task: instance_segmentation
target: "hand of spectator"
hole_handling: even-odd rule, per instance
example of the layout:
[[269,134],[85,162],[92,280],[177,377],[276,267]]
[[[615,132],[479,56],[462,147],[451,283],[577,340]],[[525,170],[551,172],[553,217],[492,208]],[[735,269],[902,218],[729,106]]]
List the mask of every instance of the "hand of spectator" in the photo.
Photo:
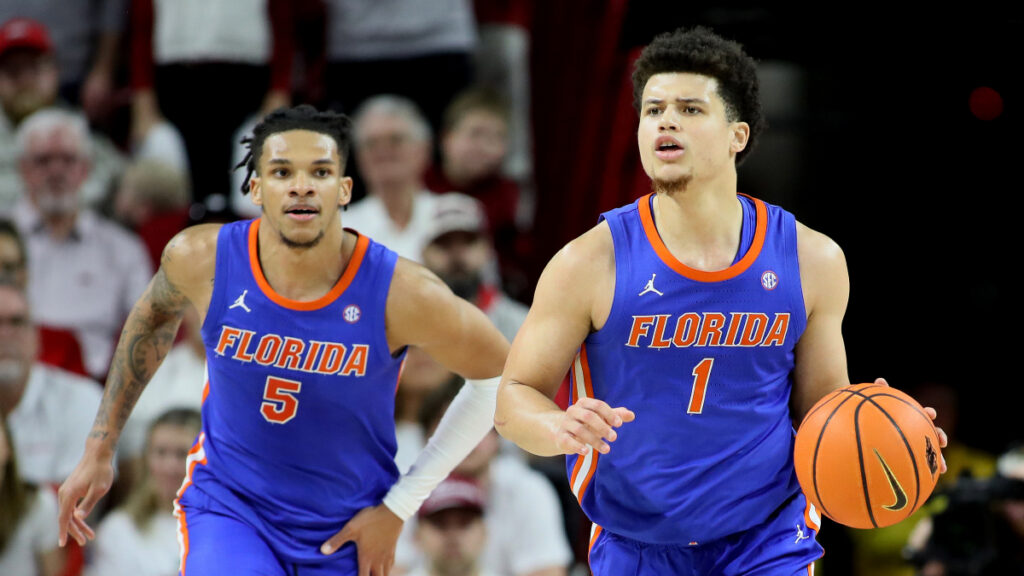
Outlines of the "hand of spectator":
[[585,455],[592,448],[604,454],[610,451],[610,445],[617,437],[617,433],[614,429],[634,420],[636,414],[624,407],[613,408],[603,401],[591,398],[584,398],[574,403],[560,416],[556,432],[556,445],[564,453]]
[[326,555],[332,554],[348,541],[356,544],[359,569],[358,576],[388,576],[394,563],[396,545],[404,522],[384,505],[380,505],[365,508],[356,514],[344,527],[321,546],[321,552]]
[[60,547],[66,545],[69,533],[80,546],[96,536],[94,531],[84,522],[98,502],[111,488],[114,477],[112,458],[92,455],[87,451],[74,470],[58,491],[59,514],[58,518],[59,540]]
[[90,119],[95,120],[103,117],[110,111],[113,97],[113,81],[111,72],[105,66],[94,66],[83,83],[80,96],[83,110]]
[[137,91],[133,96],[132,104],[131,141],[136,144],[141,143],[149,133],[152,128],[163,121],[155,94],[152,89]]
[[289,94],[281,90],[271,90],[266,95],[260,109],[260,115],[264,116],[279,108],[291,106],[291,98]]

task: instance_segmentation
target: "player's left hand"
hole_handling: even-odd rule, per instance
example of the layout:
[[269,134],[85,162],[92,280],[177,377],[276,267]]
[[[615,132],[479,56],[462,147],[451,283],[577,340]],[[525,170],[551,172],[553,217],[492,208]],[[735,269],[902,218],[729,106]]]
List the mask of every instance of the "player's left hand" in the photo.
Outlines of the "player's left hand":
[[[946,448],[948,444],[948,436],[941,428],[937,426],[935,428],[937,436],[939,440],[940,448]],[[933,422],[937,417],[937,411],[932,407],[923,407],[925,412]],[[944,456],[942,456],[940,451],[941,460],[940,474],[947,472],[947,467]],[[874,383],[880,385],[889,386],[888,382],[883,378],[877,378]]]
[[404,522],[384,505],[380,505],[362,509],[338,532],[321,546],[321,553],[331,555],[348,542],[352,542],[356,545],[359,570],[358,576],[388,576],[394,563],[396,544]]

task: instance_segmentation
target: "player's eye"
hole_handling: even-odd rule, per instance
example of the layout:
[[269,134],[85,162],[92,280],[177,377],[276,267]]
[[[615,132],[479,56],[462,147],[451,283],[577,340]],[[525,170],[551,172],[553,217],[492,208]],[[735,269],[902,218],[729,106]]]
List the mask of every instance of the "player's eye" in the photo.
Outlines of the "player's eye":
[[272,175],[276,177],[282,178],[287,177],[290,173],[288,169],[284,168],[277,168],[272,171]]
[[326,168],[319,168],[314,171],[314,175],[320,178],[328,177],[330,174],[330,170]]
[[655,116],[660,115],[662,111],[660,108],[656,107],[650,107],[646,110],[646,114],[650,116]]
[[698,114],[702,112],[702,111],[699,107],[695,106],[688,106],[684,107],[684,112],[691,115],[694,114]]

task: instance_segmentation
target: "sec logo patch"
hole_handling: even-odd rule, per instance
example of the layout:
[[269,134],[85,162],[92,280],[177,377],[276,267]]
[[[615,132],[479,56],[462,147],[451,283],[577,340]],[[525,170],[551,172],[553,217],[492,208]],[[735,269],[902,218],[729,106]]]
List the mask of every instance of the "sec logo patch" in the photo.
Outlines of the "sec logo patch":
[[359,307],[355,305],[349,305],[344,309],[343,313],[343,317],[345,321],[351,324],[358,322],[361,317],[361,311]]

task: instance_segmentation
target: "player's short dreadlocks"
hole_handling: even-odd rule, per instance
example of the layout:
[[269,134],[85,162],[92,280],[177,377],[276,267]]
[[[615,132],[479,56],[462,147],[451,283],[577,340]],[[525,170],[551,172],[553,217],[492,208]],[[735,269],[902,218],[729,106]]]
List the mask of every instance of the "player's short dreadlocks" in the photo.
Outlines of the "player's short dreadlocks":
[[242,185],[243,194],[249,193],[249,181],[256,172],[266,138],[274,134],[294,130],[304,130],[316,132],[330,136],[336,141],[342,166],[344,168],[350,147],[351,121],[347,115],[330,111],[320,111],[306,103],[295,107],[275,110],[262,119],[254,128],[251,136],[247,136],[240,142],[247,147],[246,157],[235,168],[247,168],[247,174]]
[[651,76],[661,73],[695,73],[714,78],[718,81],[718,93],[725,103],[729,121],[745,121],[751,127],[747,147],[737,155],[736,162],[738,166],[756,144],[757,135],[765,128],[765,120],[761,109],[756,61],[745,53],[741,45],[736,42],[724,39],[705,27],[699,26],[691,29],[682,28],[658,35],[642,52],[636,62],[632,77],[634,106],[639,114],[641,108],[643,91]]

